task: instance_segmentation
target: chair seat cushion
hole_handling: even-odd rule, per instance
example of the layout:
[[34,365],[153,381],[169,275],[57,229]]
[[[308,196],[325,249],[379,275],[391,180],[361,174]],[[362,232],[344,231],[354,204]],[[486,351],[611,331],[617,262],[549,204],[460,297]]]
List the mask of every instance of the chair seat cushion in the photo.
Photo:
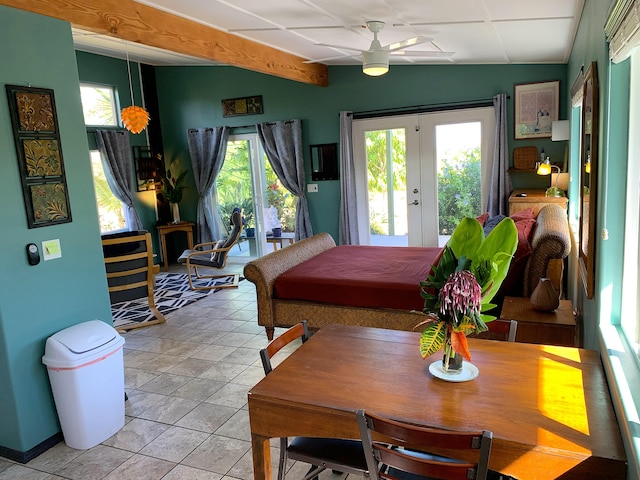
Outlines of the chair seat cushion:
[[366,461],[361,441],[354,440],[326,438],[294,437],[291,441],[287,450],[289,457],[293,459],[306,456],[326,460],[327,464],[331,465],[333,463],[348,466],[354,469],[363,471],[367,471]]

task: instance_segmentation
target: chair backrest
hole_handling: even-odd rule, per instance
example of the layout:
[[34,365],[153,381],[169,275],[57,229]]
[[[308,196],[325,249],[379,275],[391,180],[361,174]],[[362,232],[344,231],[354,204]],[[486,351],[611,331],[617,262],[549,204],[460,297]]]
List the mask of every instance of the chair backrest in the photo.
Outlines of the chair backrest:
[[289,328],[282,334],[270,342],[265,348],[260,351],[260,355],[262,362],[265,374],[269,374],[273,370],[271,362],[272,357],[278,353],[283,348],[295,340],[300,338],[303,344],[305,342],[309,339],[307,321],[305,320]]
[[231,223],[233,227],[230,233],[223,242],[222,244],[216,245],[215,249],[220,249],[211,260],[215,267],[220,268],[224,268],[227,258],[228,252],[239,239],[241,235],[243,225],[242,224],[242,212],[238,209],[235,208],[231,216]]
[[121,233],[102,235],[103,253],[111,304],[146,297],[153,291],[154,281],[153,262],[153,253],[150,233],[146,231],[132,231]]
[[517,320],[510,320],[496,319],[487,323],[488,330],[484,332],[468,335],[474,338],[515,342],[517,330]]
[[[423,477],[452,480],[486,480],[493,433],[486,431],[452,431],[410,424],[389,419],[360,409],[356,414],[371,480],[385,479],[390,480],[398,480],[397,474],[401,477],[403,472]],[[451,457],[442,457],[426,453],[434,450],[446,449],[448,454],[452,451],[465,451],[467,457],[470,452],[477,458],[477,462],[462,461]],[[376,433],[376,442],[372,438],[372,432]]]

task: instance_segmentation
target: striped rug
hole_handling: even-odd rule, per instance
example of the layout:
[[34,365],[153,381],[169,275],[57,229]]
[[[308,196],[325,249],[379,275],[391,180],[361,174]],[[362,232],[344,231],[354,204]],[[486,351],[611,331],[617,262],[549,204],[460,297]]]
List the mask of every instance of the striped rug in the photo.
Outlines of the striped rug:
[[[157,309],[165,316],[170,313],[205,297],[220,289],[200,290],[191,290],[188,281],[187,274],[166,273],[162,272],[156,275],[155,290],[155,301]],[[145,323],[152,322],[156,318],[149,308],[147,297],[138,299],[112,304],[112,315],[115,328],[120,331],[140,327]],[[232,281],[233,275],[227,277],[212,279],[203,279],[194,281],[194,285],[201,286],[208,286],[223,285]]]

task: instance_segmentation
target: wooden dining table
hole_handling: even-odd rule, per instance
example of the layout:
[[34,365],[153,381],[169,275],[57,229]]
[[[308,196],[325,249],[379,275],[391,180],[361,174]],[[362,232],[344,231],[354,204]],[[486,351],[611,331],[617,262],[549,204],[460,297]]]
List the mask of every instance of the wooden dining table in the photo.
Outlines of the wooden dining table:
[[343,438],[359,438],[355,412],[360,408],[403,421],[449,429],[472,430],[490,430],[494,434],[489,468],[522,480],[571,479],[625,479],[627,471],[625,453],[598,351],[577,348],[470,339],[471,362],[480,372],[475,379],[463,382],[451,382],[434,377],[429,370],[429,364],[441,360],[441,353],[422,359],[418,347],[419,333],[331,324],[321,329],[249,391],[248,399],[255,480],[271,479],[270,438],[300,436]]

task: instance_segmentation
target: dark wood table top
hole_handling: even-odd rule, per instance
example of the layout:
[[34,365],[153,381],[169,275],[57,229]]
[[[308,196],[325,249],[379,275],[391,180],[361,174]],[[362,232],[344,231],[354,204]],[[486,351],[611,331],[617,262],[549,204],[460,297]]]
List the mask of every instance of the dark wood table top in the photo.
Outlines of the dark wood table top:
[[419,333],[334,325],[322,329],[249,392],[249,409],[253,447],[255,480],[272,478],[268,438],[294,435],[358,438],[355,410],[364,408],[395,419],[453,429],[486,429],[494,432],[490,468],[524,479],[624,479],[626,475],[625,455],[602,366],[598,352],[574,348],[469,339],[472,362],[479,370],[479,377],[468,382],[456,383],[441,380],[429,374],[429,364],[442,358],[440,352],[424,360],[420,356],[418,346]]

